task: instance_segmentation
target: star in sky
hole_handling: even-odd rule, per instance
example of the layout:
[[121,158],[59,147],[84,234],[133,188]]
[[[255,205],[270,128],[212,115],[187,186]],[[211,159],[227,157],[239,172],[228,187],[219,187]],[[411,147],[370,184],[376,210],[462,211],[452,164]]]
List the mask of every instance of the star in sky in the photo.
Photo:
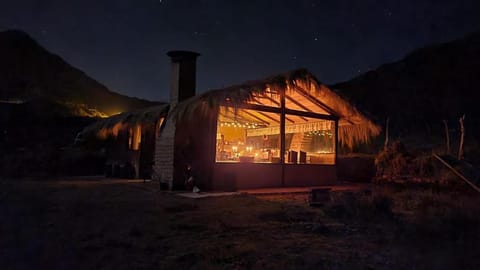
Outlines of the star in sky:
[[24,30],[46,48],[82,70],[114,91],[129,95],[155,100],[167,100],[169,84],[169,60],[165,53],[174,49],[198,51],[201,55],[198,60],[197,84],[198,92],[239,83],[302,67],[308,69],[323,82],[328,84],[350,79],[358,74],[388,62],[398,60],[412,50],[432,43],[449,41],[480,29],[480,0],[403,0],[341,0],[308,1],[288,0],[266,1],[243,0],[239,1],[209,0],[146,0],[142,1],[120,0],[87,1],[75,0],[68,1],[52,0],[0,1],[0,31],[12,28]]

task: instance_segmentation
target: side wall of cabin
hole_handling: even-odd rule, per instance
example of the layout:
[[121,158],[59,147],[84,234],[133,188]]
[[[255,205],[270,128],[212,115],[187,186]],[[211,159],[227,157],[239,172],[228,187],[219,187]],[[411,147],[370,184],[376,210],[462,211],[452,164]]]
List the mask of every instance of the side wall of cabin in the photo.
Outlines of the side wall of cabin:
[[241,162],[239,163],[217,163],[214,165],[212,181],[212,188],[216,190],[221,190],[230,191],[242,189],[261,188],[286,187],[295,187],[316,186],[333,184],[337,181],[336,166],[332,165],[302,164],[269,164]]
[[[200,112],[196,113],[191,117],[187,116],[177,121],[176,129],[174,153],[174,162],[173,189],[185,189],[185,180],[191,175],[193,177],[195,185],[202,190],[208,190],[212,189],[212,173],[215,160],[216,130],[216,120],[217,114],[213,109],[211,114],[206,115]],[[188,166],[191,166],[191,171],[186,170]]]
[[133,147],[132,135],[131,133],[133,128],[128,125],[118,131],[118,135],[107,140],[107,160],[105,166],[105,175],[108,177],[131,178],[150,178],[152,171],[153,157],[155,141],[155,123],[142,123],[139,128],[140,134],[137,136],[140,138],[137,146]]

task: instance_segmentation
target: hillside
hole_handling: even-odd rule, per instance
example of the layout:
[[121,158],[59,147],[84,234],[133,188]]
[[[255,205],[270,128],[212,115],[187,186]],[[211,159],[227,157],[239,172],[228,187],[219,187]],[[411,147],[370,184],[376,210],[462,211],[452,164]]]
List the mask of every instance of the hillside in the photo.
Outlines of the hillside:
[[58,104],[66,108],[70,115],[77,116],[102,116],[114,114],[123,111],[128,111],[154,105],[157,103],[141,99],[128,97],[111,91],[103,85],[91,78],[83,72],[65,62],[62,58],[47,51],[25,33],[21,31],[9,30],[0,33],[0,101],[6,101],[19,100],[24,101],[47,100]]
[[361,75],[351,80],[333,85],[332,87],[339,90],[375,116],[382,124],[388,116],[393,126],[397,128],[397,134],[409,132],[413,130],[443,135],[440,130],[443,119],[449,120],[452,129],[458,128],[458,118],[465,113],[470,134],[480,131],[477,121],[480,115],[480,108],[477,97],[480,86],[480,31],[461,39],[446,43],[434,45],[413,51],[400,61],[383,65],[376,69]]
[[81,71],[67,63],[58,56],[47,51],[25,33],[20,31],[5,31],[0,33],[0,176],[37,176],[99,174],[103,171],[104,155],[100,148],[86,151],[72,147],[76,135],[86,126],[96,121],[98,116],[103,117],[123,111],[128,111],[158,104],[159,103],[129,97],[113,92]]

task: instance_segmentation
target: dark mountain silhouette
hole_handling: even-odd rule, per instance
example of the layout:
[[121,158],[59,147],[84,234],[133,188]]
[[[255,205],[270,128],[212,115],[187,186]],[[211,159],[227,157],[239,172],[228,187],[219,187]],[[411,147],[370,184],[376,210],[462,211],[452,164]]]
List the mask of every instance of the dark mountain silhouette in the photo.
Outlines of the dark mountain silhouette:
[[31,103],[39,100],[53,102],[68,109],[64,111],[76,116],[101,116],[114,114],[119,112],[132,110],[154,105],[158,103],[136,98],[129,97],[113,92],[78,69],[71,66],[58,56],[51,53],[46,50],[24,32],[15,30],[0,32],[0,101],[27,101]]
[[99,149],[78,149],[72,146],[77,133],[86,126],[96,121],[98,116],[105,116],[124,111],[134,110],[158,104],[158,103],[125,96],[111,91],[101,84],[67,63],[58,56],[47,51],[24,32],[11,30],[0,32],[0,175],[15,176],[39,176],[101,174],[104,162],[104,153]]
[[480,115],[480,57],[480,31],[454,41],[430,46],[413,51],[400,61],[383,65],[376,69],[363,74],[351,80],[333,85],[332,87],[339,90],[372,114],[382,123],[388,118],[397,136],[404,136],[421,132],[426,133],[427,137],[435,135],[444,136],[442,120],[449,120],[450,128],[458,130],[458,119],[466,113],[467,130],[470,135],[478,134],[480,130],[478,123]]

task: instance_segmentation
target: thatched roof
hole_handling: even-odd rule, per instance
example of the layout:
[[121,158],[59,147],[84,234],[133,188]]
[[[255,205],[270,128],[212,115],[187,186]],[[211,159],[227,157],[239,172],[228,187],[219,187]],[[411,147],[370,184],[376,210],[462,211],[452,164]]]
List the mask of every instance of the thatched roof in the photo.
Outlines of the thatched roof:
[[118,131],[124,127],[141,125],[147,123],[155,123],[160,117],[164,117],[168,114],[169,104],[163,104],[155,106],[146,108],[129,112],[121,113],[107,118],[101,119],[93,124],[85,128],[77,137],[81,136],[83,140],[84,139],[95,137],[102,139],[108,138],[110,136],[118,136]]
[[293,99],[298,100],[305,97],[295,94],[302,91],[302,95],[306,93],[313,99],[318,101],[322,108],[318,108],[314,111],[322,110],[327,114],[333,115],[339,117],[339,140],[341,144],[351,147],[356,144],[368,142],[370,138],[376,136],[380,133],[381,129],[376,123],[363,112],[339,93],[329,88],[320,82],[310,73],[304,69],[299,69],[290,72],[274,76],[261,80],[250,81],[242,84],[220,89],[212,90],[202,94],[198,95],[178,104],[172,111],[169,117],[191,117],[198,113],[203,113],[207,114],[223,105],[227,104],[232,107],[239,108],[246,103],[252,103],[260,95],[268,95],[272,96],[279,95],[280,91],[285,91],[286,95]]
[[[82,133],[83,137],[92,135],[105,138],[111,135],[117,136],[118,130],[127,125],[135,125],[167,116],[171,119],[187,118],[194,117],[199,114],[210,114],[218,111],[219,107],[227,105],[236,109],[247,103],[254,104],[261,98],[275,101],[280,95],[281,91],[285,91],[287,97],[291,100],[296,100],[297,105],[291,103],[286,105],[299,110],[303,109],[318,113],[331,115],[339,118],[339,140],[341,144],[351,147],[356,144],[368,142],[370,138],[378,135],[382,129],[375,122],[340,94],[321,83],[310,73],[304,69],[300,69],[274,76],[261,80],[249,81],[245,83],[224,88],[212,90],[195,96],[177,104],[173,109],[167,104],[160,105],[141,110],[124,113],[104,119],[86,128]],[[295,106],[303,106],[300,109]]]

